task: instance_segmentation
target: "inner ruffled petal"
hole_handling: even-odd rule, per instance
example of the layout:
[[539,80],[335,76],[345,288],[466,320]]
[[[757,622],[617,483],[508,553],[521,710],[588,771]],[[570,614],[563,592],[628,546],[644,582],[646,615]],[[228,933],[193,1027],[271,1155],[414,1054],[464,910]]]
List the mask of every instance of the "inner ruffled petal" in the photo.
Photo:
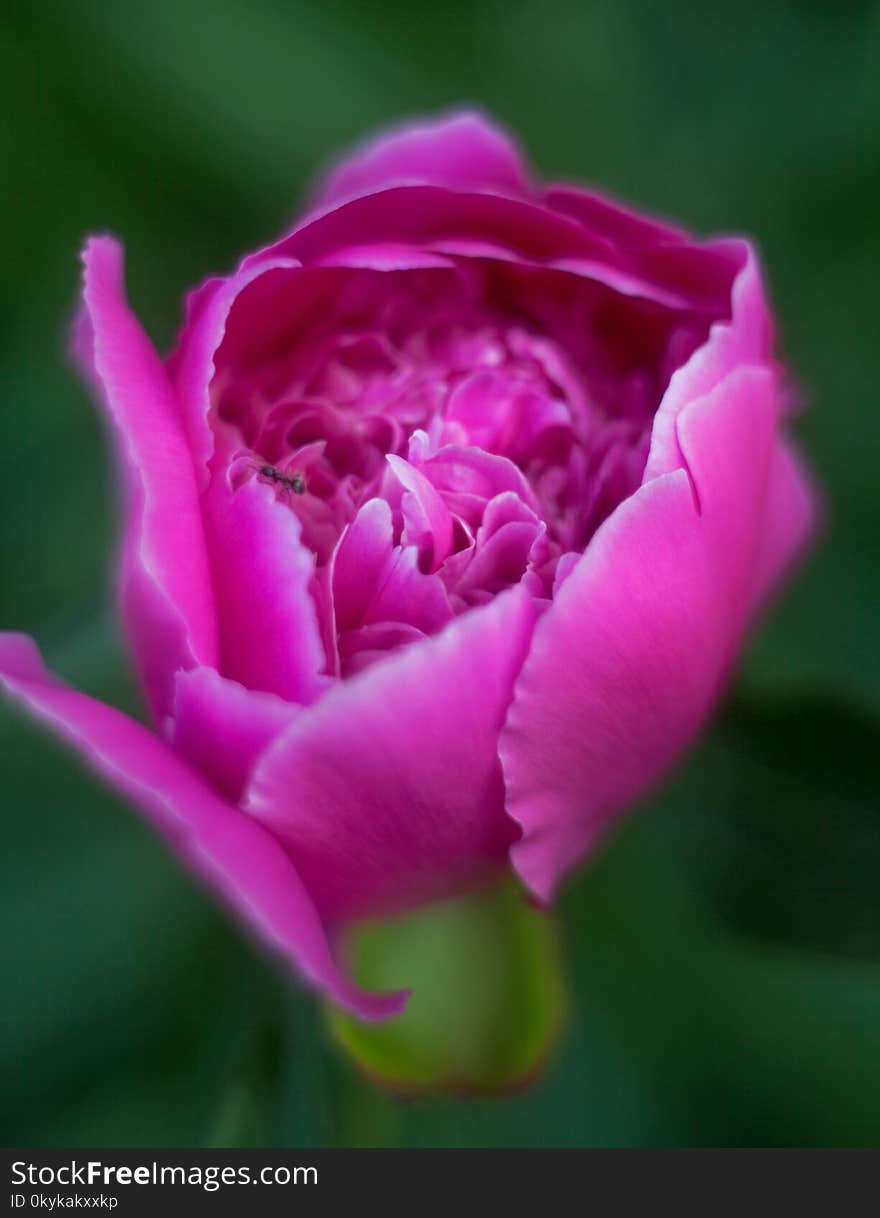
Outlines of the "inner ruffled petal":
[[[473,258],[452,267],[391,270],[312,268],[289,274],[288,293],[252,286],[247,324],[240,327],[233,307],[212,384],[213,422],[237,440],[227,469],[214,471],[234,490],[254,479],[273,488],[277,503],[299,518],[302,543],[315,555],[313,594],[330,675],[343,677],[419,637],[437,632],[455,616],[520,583],[536,598],[549,601],[596,529],[642,480],[655,410],[672,373],[705,337],[708,320],[685,311],[618,296],[605,286],[555,271],[552,286],[527,270]],[[252,315],[265,299],[267,312],[262,333]]]

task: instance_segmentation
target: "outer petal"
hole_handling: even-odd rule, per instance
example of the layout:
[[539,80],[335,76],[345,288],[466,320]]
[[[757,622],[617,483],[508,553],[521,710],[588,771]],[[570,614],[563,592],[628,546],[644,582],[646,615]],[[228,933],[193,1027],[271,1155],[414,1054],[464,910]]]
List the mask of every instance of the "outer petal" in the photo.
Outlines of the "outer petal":
[[309,589],[315,568],[314,557],[301,542],[299,519],[283,503],[277,502],[272,488],[254,480],[233,491],[222,477],[216,477],[204,498],[204,514],[211,547],[212,570],[217,604],[220,658],[218,666],[223,675],[252,689],[276,694],[291,702],[310,703],[327,685],[327,678],[320,675],[327,662]]
[[464,111],[447,116],[409,123],[387,131],[362,145],[340,161],[324,177],[315,193],[314,205],[321,208],[335,205],[344,199],[370,193],[393,183],[421,181],[463,188],[482,188],[517,194],[530,192],[528,175],[520,152],[513,139],[478,112]]
[[742,632],[748,608],[774,438],[777,407],[772,374],[764,368],[739,369],[705,397],[692,403],[678,420],[678,439],[689,470],[675,470],[644,485],[607,520],[563,585],[554,604],[539,625],[502,735],[501,752],[508,789],[508,811],[523,828],[523,839],[511,849],[515,869],[538,897],[548,899],[561,873],[569,869],[623,809],[645,793],[693,737],[720,690]]
[[[233,491],[225,479],[223,454],[215,453],[219,428],[209,426],[211,382],[219,349],[229,334],[230,316],[236,305],[236,342],[247,346],[279,324],[279,298],[288,295],[300,264],[285,257],[240,270],[227,280],[210,280],[189,298],[186,324],[169,367],[182,403],[197,476],[203,492],[201,506],[216,602],[219,668],[223,675],[250,688],[276,694],[292,702],[309,703],[325,686],[320,674],[327,664],[309,588],[314,574],[314,557],[302,543],[300,527],[295,515],[277,501],[271,488],[252,482]],[[313,300],[308,295],[299,305],[306,312]]]
[[712,325],[708,340],[673,374],[653,422],[651,447],[644,476],[645,481],[683,466],[683,460],[677,429],[679,414],[696,399],[708,393],[724,378],[740,365],[764,363],[769,359],[773,341],[773,330],[756,252],[748,242],[732,239],[714,245],[739,253],[740,269],[732,284],[731,318]]
[[390,242],[400,254],[404,248],[413,248],[423,254],[452,252],[482,256],[503,256],[506,250],[518,258],[552,265],[554,260],[603,259],[610,248],[605,240],[590,233],[575,220],[524,197],[510,197],[427,183],[383,187],[374,193],[356,197],[328,211],[312,214],[277,242],[244,260],[243,267],[259,266],[276,259],[292,258],[310,266],[329,260],[339,265],[341,251],[354,250],[358,266],[370,265],[365,255],[369,247],[378,247],[381,265],[386,265],[385,252]]
[[483,879],[503,862],[514,831],[504,814],[503,783],[496,742],[532,632],[535,607],[523,590],[515,589],[452,622],[441,634],[414,644],[332,689],[273,745],[258,764],[245,807],[284,841],[325,917],[346,918],[391,912],[454,892]]
[[306,266],[351,266],[378,270],[447,264],[450,259],[477,259],[550,268],[602,284],[626,296],[640,297],[668,307],[710,315],[724,311],[729,300],[729,285],[738,265],[736,257],[708,244],[650,247],[637,257],[624,257],[604,236],[585,227],[573,217],[526,196],[503,195],[422,182],[385,186],[371,194],[355,196],[328,210],[311,213],[278,241],[246,258],[241,267],[247,271],[290,257]]
[[615,200],[581,188],[552,186],[543,194],[543,201],[554,211],[578,220],[592,237],[607,242],[609,262],[621,269],[663,288],[672,295],[713,311],[725,312],[729,302],[731,278],[743,263],[743,243],[734,241],[698,241],[691,234],[633,210]]
[[343,977],[331,955],[325,931],[309,896],[288,856],[268,832],[219,798],[194,771],[153,734],[118,711],[64,686],[47,672],[32,641],[23,635],[0,634],[0,682],[39,718],[54,727],[110,783],[139,806],[153,825],[170,841],[187,862],[316,987],[361,1018],[380,1018],[402,1010],[405,994],[366,994]]
[[299,265],[294,259],[283,258],[263,262],[259,266],[241,270],[227,278],[209,279],[190,294],[187,303],[187,315],[176,350],[168,362],[169,370],[177,389],[200,490],[208,483],[208,465],[214,449],[213,436],[209,425],[210,387],[215,369],[215,357],[224,337],[229,314],[239,295],[249,284],[269,271],[294,269]]
[[160,719],[170,707],[175,669],[216,661],[216,621],[194,473],[174,394],[158,356],[129,308],[124,294],[122,249],[108,236],[89,240],[84,253],[84,310],[77,331],[77,353],[91,382],[100,388],[121,454],[126,483],[128,517],[122,555],[122,602],[126,628],[154,715]]
[[692,242],[692,237],[682,229],[638,212],[621,201],[577,185],[551,184],[546,187],[543,194],[544,201],[553,209],[576,218],[587,228],[606,239],[614,247],[642,247],[654,244],[686,244]]
[[819,493],[791,442],[784,438],[777,440],[770,468],[766,501],[758,548],[752,593],[753,608],[758,611],[774,594],[780,584],[803,555],[819,527],[821,514]]
[[214,784],[231,803],[238,804],[249,778],[255,761],[274,739],[301,713],[302,709],[273,694],[257,692],[222,677],[214,669],[199,668],[177,673],[173,723],[170,727],[170,743],[175,752],[182,756]]

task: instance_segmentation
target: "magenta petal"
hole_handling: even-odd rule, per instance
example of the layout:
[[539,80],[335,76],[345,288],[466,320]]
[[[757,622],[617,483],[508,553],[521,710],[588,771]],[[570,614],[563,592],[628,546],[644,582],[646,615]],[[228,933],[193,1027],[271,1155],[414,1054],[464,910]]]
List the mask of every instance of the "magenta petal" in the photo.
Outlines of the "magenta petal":
[[690,404],[679,417],[678,440],[688,465],[646,483],[607,519],[561,587],[554,604],[539,623],[500,742],[510,813],[523,829],[523,839],[512,847],[512,860],[519,874],[538,897],[548,899],[561,874],[571,868],[619,814],[644,794],[692,739],[718,694],[743,631],[752,591],[762,514],[773,448],[777,406],[771,372],[749,367],[733,373],[709,395]]
[[205,525],[210,542],[220,641],[220,672],[250,689],[274,693],[290,702],[311,703],[327,685],[326,659],[310,588],[315,569],[314,557],[302,543],[300,523],[288,506],[276,498],[273,488],[253,480],[233,491],[223,478],[216,476],[204,498]]
[[724,309],[729,300],[731,278],[743,264],[743,243],[725,240],[703,242],[684,231],[633,210],[615,200],[581,188],[552,186],[545,191],[543,201],[555,212],[578,220],[592,237],[607,243],[609,261],[624,275],[618,282],[619,290],[642,292],[646,284],[654,284],[653,293],[679,299],[713,312]]
[[257,692],[222,677],[214,669],[198,668],[177,674],[173,722],[170,728],[169,742],[176,753],[184,757],[234,804],[239,802],[257,758],[268,746],[302,711],[302,707],[288,702],[273,694]]
[[391,509],[386,501],[374,498],[363,505],[342,536],[333,555],[333,608],[337,631],[341,633],[368,625],[393,623],[411,625],[417,632],[432,633],[443,627],[453,616],[441,579],[419,570],[417,550],[394,545]]
[[455,620],[440,634],[411,645],[335,687],[293,724],[258,763],[245,807],[283,839],[324,916],[350,918],[403,909],[466,888],[502,865],[514,831],[504,812],[503,782],[497,751],[498,736],[532,632],[535,610],[529,597],[518,587]]
[[175,670],[198,663],[215,664],[217,651],[215,614],[195,478],[176,400],[162,364],[125,300],[122,249],[109,237],[91,237],[84,251],[84,306],[76,334],[76,352],[91,383],[101,391],[115,434],[125,475],[128,517],[122,555],[121,594],[126,631],[154,714],[159,721],[170,709]]
[[469,187],[410,180],[385,185],[371,193],[338,200],[335,206],[312,212],[282,238],[245,259],[238,274],[250,274],[285,259],[294,259],[306,266],[347,266],[378,269],[438,266],[469,259],[547,267],[601,283],[625,295],[639,296],[673,308],[685,307],[712,314],[727,311],[730,285],[742,261],[733,241],[649,246],[637,253],[620,251],[567,213],[549,208],[534,196],[493,193]]
[[762,608],[767,600],[772,598],[781,583],[805,552],[820,525],[821,510],[819,493],[790,441],[784,438],[777,441],[772,460],[756,561],[752,598],[755,610]]
[[654,419],[650,451],[644,475],[645,481],[682,466],[683,462],[676,429],[679,415],[695,399],[708,393],[733,370],[745,364],[760,364],[769,360],[773,341],[773,331],[756,252],[746,241],[714,242],[714,248],[722,247],[740,253],[741,267],[733,282],[731,320],[717,322],[712,326],[708,340],[673,375]]
[[379,268],[387,264],[384,252],[390,242],[401,253],[406,245],[421,252],[440,253],[448,249],[479,256],[501,256],[505,250],[521,260],[552,264],[555,259],[602,258],[607,252],[607,243],[590,235],[579,223],[524,197],[513,197],[421,183],[385,187],[375,193],[355,198],[326,211],[307,216],[302,223],[278,241],[245,259],[239,274],[269,266],[276,260],[294,258],[309,266],[331,257],[336,263],[347,248],[357,251],[356,266],[370,265],[368,247],[379,247]]
[[454,543],[453,518],[443,499],[428,478],[408,461],[394,454],[386,454],[386,460],[396,476],[407,492],[403,498],[403,513],[405,524],[403,538],[404,544],[417,547],[419,551],[428,554],[431,572],[436,570],[452,551]]
[[23,635],[0,634],[0,682],[36,716],[57,730],[113,787],[132,800],[194,870],[316,988],[363,1019],[383,1018],[402,1010],[405,994],[367,994],[344,978],[332,956],[325,931],[311,899],[288,856],[268,832],[217,796],[197,773],[148,730],[116,710],[63,685],[47,672],[32,641]]
[[642,247],[652,244],[672,245],[691,242],[692,238],[684,231],[665,222],[638,212],[631,207],[596,191],[573,185],[554,184],[545,188],[543,199],[553,209],[575,218],[594,234],[603,238],[613,247]]
[[334,616],[337,629],[343,631],[360,625],[365,621],[375,594],[383,582],[393,545],[393,526],[391,510],[385,499],[370,499],[360,507],[354,519],[342,535],[332,557],[332,585]]
[[345,199],[373,192],[391,184],[403,182],[426,182],[455,187],[482,188],[517,194],[527,193],[530,187],[520,152],[512,138],[479,113],[465,111],[444,117],[409,123],[387,131],[357,148],[333,167],[320,184],[314,199],[315,205],[322,208],[332,206]]
[[215,443],[209,424],[210,388],[215,369],[215,357],[223,339],[229,314],[239,295],[255,280],[265,273],[277,270],[286,271],[296,269],[300,263],[287,258],[264,261],[225,278],[210,278],[188,296],[186,320],[175,351],[168,361],[169,370],[177,390],[200,490],[207,484],[209,463]]

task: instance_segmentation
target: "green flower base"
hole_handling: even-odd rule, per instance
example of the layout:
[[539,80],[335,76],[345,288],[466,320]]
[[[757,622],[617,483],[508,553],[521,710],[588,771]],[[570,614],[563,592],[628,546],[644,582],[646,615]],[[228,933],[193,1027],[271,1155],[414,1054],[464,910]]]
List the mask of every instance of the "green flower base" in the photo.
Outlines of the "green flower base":
[[410,988],[412,992],[405,1013],[381,1023],[363,1023],[334,1008],[328,1012],[332,1034],[368,1076],[400,1093],[449,1092],[463,1094],[499,1093],[523,1086],[539,1072],[559,1037],[567,1006],[557,926],[551,914],[532,906],[514,880],[507,878],[497,884],[395,919],[361,924],[351,932],[348,945],[354,973],[360,984],[377,989]]

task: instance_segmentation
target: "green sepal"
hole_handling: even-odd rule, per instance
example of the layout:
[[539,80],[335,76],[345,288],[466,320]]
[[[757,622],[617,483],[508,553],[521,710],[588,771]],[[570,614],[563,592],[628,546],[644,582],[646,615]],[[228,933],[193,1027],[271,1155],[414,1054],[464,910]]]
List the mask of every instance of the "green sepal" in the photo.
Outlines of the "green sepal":
[[370,1078],[401,1093],[449,1092],[469,1095],[503,1092],[522,1086],[539,1072],[560,1035],[568,1005],[557,925],[551,914],[533,905],[511,877],[459,897],[389,920],[361,923],[349,933],[347,946],[353,972],[360,985],[376,989],[409,988],[412,992],[405,1012],[381,1023],[364,1023],[334,1008],[329,1011],[329,1025],[336,1040]]

